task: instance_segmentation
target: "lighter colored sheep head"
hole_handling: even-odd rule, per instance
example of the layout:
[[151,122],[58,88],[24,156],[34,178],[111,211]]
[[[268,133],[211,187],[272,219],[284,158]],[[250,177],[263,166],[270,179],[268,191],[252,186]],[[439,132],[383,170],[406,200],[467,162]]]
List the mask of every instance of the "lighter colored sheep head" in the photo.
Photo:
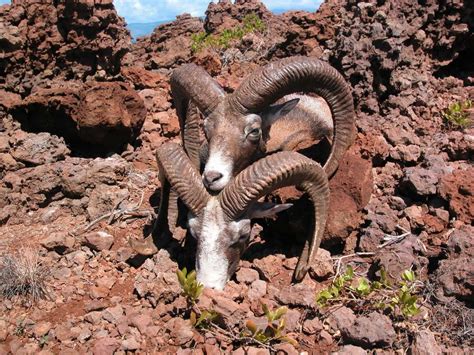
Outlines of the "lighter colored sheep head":
[[[234,93],[226,95],[221,87],[201,68],[193,64],[184,65],[175,70],[171,78],[171,89],[182,129],[184,147],[194,164],[199,164],[200,135],[199,128],[200,117],[198,110],[204,115],[204,130],[208,145],[208,156],[202,176],[203,182],[208,190],[221,191],[234,176],[253,162],[265,155],[269,131],[272,125],[291,111],[298,103],[298,98],[275,105],[277,101],[287,95],[298,92],[317,94],[326,101],[331,112],[333,123],[332,147],[330,155],[323,168],[329,177],[334,173],[340,160],[352,141],[355,117],[352,98],[349,87],[343,78],[333,67],[317,59],[302,57],[291,57],[270,64],[250,75]],[[301,120],[310,120],[312,117],[305,117]],[[295,119],[295,127],[299,124]]]
[[296,152],[279,152],[261,159],[243,170],[217,195],[210,195],[201,180],[198,172],[181,146],[173,143],[166,143],[157,150],[157,158],[162,182],[167,181],[189,210],[188,221],[190,232],[197,240],[196,263],[197,279],[207,287],[222,289],[235,271],[242,254],[248,245],[251,229],[251,219],[275,214],[291,206],[287,204],[278,205],[258,203],[258,199],[274,190],[286,186],[295,185],[300,187],[307,193],[313,202],[315,227],[309,230],[310,234],[304,247],[293,278],[298,281],[304,277],[315,256],[325,227],[329,192],[326,174],[320,165]]

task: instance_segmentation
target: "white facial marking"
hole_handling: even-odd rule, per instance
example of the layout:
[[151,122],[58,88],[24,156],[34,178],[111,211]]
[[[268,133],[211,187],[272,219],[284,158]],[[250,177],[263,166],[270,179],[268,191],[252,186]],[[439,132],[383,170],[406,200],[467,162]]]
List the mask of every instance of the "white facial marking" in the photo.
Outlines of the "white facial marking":
[[219,191],[223,189],[227,185],[230,180],[232,176],[233,167],[233,163],[231,159],[223,154],[219,151],[211,151],[207,162],[205,167],[204,174],[213,171],[222,174],[222,177],[218,180],[208,185],[208,189],[215,191]]
[[223,289],[229,277],[228,272],[228,261],[223,251],[219,251],[218,245],[219,237],[225,225],[222,210],[218,201],[216,198],[211,198],[203,212],[202,218],[203,223],[199,237],[200,248],[200,252],[197,256],[196,268],[197,270],[197,280],[207,287],[213,288],[221,290]]

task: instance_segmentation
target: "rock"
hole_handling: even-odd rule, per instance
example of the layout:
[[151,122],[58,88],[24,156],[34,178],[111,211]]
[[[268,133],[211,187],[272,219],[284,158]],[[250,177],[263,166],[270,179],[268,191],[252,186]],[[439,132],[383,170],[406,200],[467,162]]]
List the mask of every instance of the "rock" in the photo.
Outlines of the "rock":
[[85,84],[75,83],[69,83],[65,86],[57,85],[49,89],[40,89],[25,99],[15,110],[15,117],[31,130],[40,131],[46,131],[63,137],[68,141],[75,143],[91,144],[108,151],[117,151],[137,136],[144,121],[146,110],[142,100],[127,84],[116,82],[89,82]]
[[17,94],[3,90],[0,90],[0,106],[2,106],[6,109],[8,110],[17,105],[21,102],[21,96]]
[[301,323],[300,322],[301,314],[298,310],[294,309],[288,309],[284,317],[285,321],[285,329],[289,332],[298,332],[300,328]]
[[336,355],[366,355],[367,353],[367,351],[362,348],[352,345],[344,345],[337,351],[331,354]]
[[375,312],[373,312],[366,316],[359,316],[351,326],[341,329],[344,339],[357,345],[370,348],[390,346],[396,338],[396,334],[390,319],[385,315]]
[[147,89],[153,89],[159,87],[164,88],[168,88],[167,77],[160,72],[152,71],[147,70],[139,66],[133,66],[129,67],[122,67],[121,72],[124,77],[129,81],[133,83],[134,87],[138,90]]
[[[203,25],[198,17],[192,17],[188,14],[178,15],[175,21],[158,26],[150,36],[138,39],[135,45],[133,54],[126,58],[133,64],[139,58],[143,62],[146,69],[153,69],[176,66],[177,63],[188,62],[192,55],[191,46],[192,43],[191,36],[199,32],[203,31]],[[150,56],[150,49],[153,54]]]
[[92,353],[95,355],[110,355],[114,354],[117,349],[119,348],[120,344],[119,340],[109,337],[105,337],[95,341],[93,346],[92,349]]
[[437,296],[442,299],[445,297],[455,297],[461,300],[468,302],[471,300],[474,295],[474,279],[472,269],[471,256],[462,256],[460,257],[450,258],[441,261],[435,275],[436,283],[438,286]]
[[263,349],[255,347],[249,346],[244,346],[246,347],[241,347],[231,353],[233,355],[270,355],[270,351],[266,349]]
[[411,354],[416,355],[438,355],[443,353],[442,348],[438,345],[432,332],[428,330],[422,330],[417,332],[415,336],[414,344],[412,346],[410,350]]
[[319,332],[323,329],[323,325],[321,321],[317,318],[312,318],[314,319],[306,319],[303,323],[303,324],[302,328],[304,333],[311,335],[315,334]]
[[152,318],[150,315],[146,314],[143,314],[135,316],[131,319],[131,324],[139,330],[142,335],[145,335],[148,327],[152,322]]
[[253,281],[249,288],[248,293],[248,297],[250,301],[254,300],[258,300],[265,296],[267,291],[267,284],[265,281],[261,280],[256,280],[254,281]]
[[121,348],[126,351],[134,351],[139,349],[140,347],[140,345],[136,339],[132,336],[131,336],[126,339],[122,340],[121,344]]
[[361,221],[361,215],[360,211],[366,206],[372,193],[373,183],[372,167],[371,162],[349,151],[345,155],[339,166],[338,170],[330,182],[331,197],[329,205],[328,220],[326,227],[325,239],[338,240],[345,240],[354,229],[358,226]]
[[13,158],[11,154],[7,153],[0,153],[0,166],[2,169],[2,173],[5,171],[12,170],[17,170],[24,167],[24,164],[18,162]]
[[70,236],[64,232],[52,232],[48,237],[41,242],[41,245],[48,250],[53,250],[59,253],[59,254],[63,254],[68,253],[72,251],[75,244],[75,238]]
[[119,207],[120,202],[125,200],[128,197],[129,193],[127,189],[123,189],[118,186],[110,186],[103,184],[101,184],[94,189],[90,195],[87,211],[90,220],[92,221],[108,213],[112,212],[113,209]]
[[319,248],[315,257],[314,262],[311,266],[309,272],[312,278],[319,280],[324,280],[328,278],[334,274],[333,262],[330,254],[326,249]]
[[418,167],[405,168],[404,172],[405,174],[403,182],[406,189],[411,192],[423,196],[432,195],[437,192],[437,186],[439,179],[438,175],[432,170]]
[[73,330],[70,325],[70,323],[63,323],[57,326],[56,326],[52,332],[54,332],[54,336],[58,341],[62,342],[66,342],[74,339],[77,335]]
[[7,339],[9,333],[8,330],[8,324],[5,320],[1,319],[0,320],[0,341],[3,342]]
[[259,275],[257,271],[249,268],[241,267],[236,273],[236,278],[239,283],[251,284],[255,281],[259,279]]
[[39,339],[44,336],[48,334],[52,327],[51,323],[47,322],[41,322],[34,325],[32,330],[34,335],[37,339]]
[[472,167],[466,170],[457,170],[451,174],[444,176],[441,181],[439,189],[441,195],[449,204],[450,213],[458,219],[466,223],[471,223],[474,219],[474,179],[472,178],[474,175],[474,169]]
[[114,237],[111,235],[107,233],[102,231],[97,231],[99,232],[91,232],[84,235],[85,245],[89,246],[92,249],[98,251],[107,250],[111,248],[114,242]]
[[295,284],[285,288],[275,295],[276,299],[281,303],[285,305],[298,306],[310,306],[314,304],[314,300],[315,294],[314,290],[307,285],[301,284]]
[[296,350],[294,346],[292,344],[283,342],[275,346],[276,354],[281,355],[285,354],[286,355],[296,355],[300,354],[300,352]]
[[93,311],[86,314],[85,313],[84,319],[88,322],[95,325],[99,324],[102,318],[102,313],[97,311]]
[[118,320],[123,316],[124,312],[124,311],[121,305],[115,305],[117,306],[107,308],[103,311],[102,312],[102,317],[109,322],[113,324],[119,323],[118,322]]
[[56,77],[62,79],[85,79],[95,75],[108,77],[117,74],[120,70],[121,60],[130,47],[130,36],[123,19],[117,15],[113,5],[110,1],[80,1],[72,3],[36,2],[21,2],[12,4],[2,16],[2,37],[6,42],[3,47],[5,49],[3,69],[5,74],[1,87],[23,94],[39,86],[46,86],[51,79]]
[[261,259],[256,259],[253,263],[255,268],[258,272],[261,278],[266,281],[269,281],[276,275],[277,271],[274,266],[282,263],[281,258],[274,255],[268,255]]
[[70,154],[70,152],[63,139],[45,132],[42,132],[37,134],[26,134],[18,139],[15,139],[11,150],[11,154],[15,160],[30,166],[33,165],[40,165],[57,161],[64,160],[66,156]]
[[165,329],[169,332],[172,339],[172,342],[176,345],[181,346],[185,345],[190,342],[193,338],[194,334],[193,329],[189,322],[190,321],[185,320],[181,318],[173,318],[165,324]]
[[472,238],[474,231],[474,227],[466,225],[458,229],[454,230],[450,236],[447,243],[449,252],[454,258],[456,255],[461,256],[474,256],[474,242]]
[[213,304],[213,309],[219,313],[222,317],[225,323],[231,325],[237,324],[242,319],[246,316],[248,311],[241,305],[223,295],[209,293]]
[[344,306],[337,309],[328,316],[327,321],[331,328],[336,331],[338,330],[342,331],[349,328],[355,323],[356,317],[353,311]]

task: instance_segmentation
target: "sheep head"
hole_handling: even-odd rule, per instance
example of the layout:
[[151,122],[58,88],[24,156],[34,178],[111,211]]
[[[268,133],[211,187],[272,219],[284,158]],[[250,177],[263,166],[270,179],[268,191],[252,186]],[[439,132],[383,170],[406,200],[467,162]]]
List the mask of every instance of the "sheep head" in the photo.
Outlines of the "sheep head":
[[258,203],[258,199],[276,189],[286,186],[297,185],[310,195],[314,208],[314,226],[311,230],[295,271],[294,279],[299,282],[305,275],[315,255],[324,231],[327,215],[327,207],[329,195],[327,176],[321,166],[312,160],[296,152],[279,152],[263,158],[243,170],[217,195],[210,195],[202,182],[198,172],[181,146],[173,143],[165,143],[157,150],[157,159],[160,171],[189,210],[188,221],[190,232],[197,240],[196,263],[197,279],[207,287],[222,289],[235,271],[241,256],[248,244],[251,230],[251,218],[274,214],[291,206],[287,204],[281,205],[267,205]]
[[[333,143],[330,155],[323,168],[329,176],[334,173],[342,156],[352,141],[355,117],[352,98],[349,87],[343,78],[333,67],[317,59],[302,57],[291,57],[270,64],[249,76],[234,93],[225,95],[222,89],[204,70],[193,64],[187,64],[175,70],[171,78],[171,87],[175,104],[183,129],[183,139],[185,148],[190,157],[197,155],[192,152],[199,146],[199,114],[190,114],[194,105],[205,115],[204,131],[208,144],[209,151],[202,178],[206,188],[212,191],[221,191],[237,173],[266,154],[266,143],[271,125],[297,105],[297,99],[274,105],[276,101],[287,95],[298,92],[317,94],[326,100],[330,108],[334,123]],[[195,129],[185,129],[191,126]]]

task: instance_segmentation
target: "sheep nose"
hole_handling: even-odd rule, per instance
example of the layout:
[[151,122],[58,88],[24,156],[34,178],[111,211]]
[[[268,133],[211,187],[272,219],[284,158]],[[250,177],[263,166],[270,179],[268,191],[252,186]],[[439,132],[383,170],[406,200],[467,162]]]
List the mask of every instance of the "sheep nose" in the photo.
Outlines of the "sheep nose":
[[220,173],[216,171],[209,171],[204,173],[204,182],[206,186],[208,186],[217,181],[223,177],[223,174]]

